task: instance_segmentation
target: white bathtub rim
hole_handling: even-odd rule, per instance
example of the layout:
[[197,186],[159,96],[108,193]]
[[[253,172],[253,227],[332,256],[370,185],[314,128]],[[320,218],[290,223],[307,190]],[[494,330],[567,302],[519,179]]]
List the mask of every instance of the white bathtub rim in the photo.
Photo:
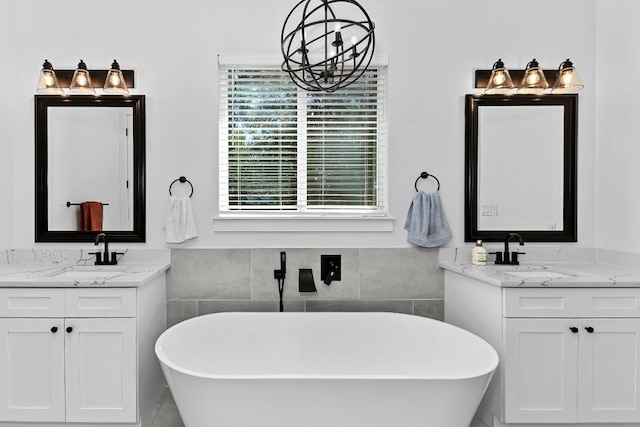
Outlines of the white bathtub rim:
[[[170,334],[172,330],[183,327],[192,322],[202,321],[202,317],[216,316],[261,315],[267,316],[277,314],[273,312],[221,312],[197,316],[183,321],[165,330],[157,340],[155,344],[155,352],[157,357],[163,365],[173,370],[192,377],[205,379],[228,380],[351,380],[399,380],[406,381],[413,380],[430,381],[447,380],[468,380],[488,375],[492,376],[498,366],[499,358],[494,348],[483,339],[457,326],[445,323],[449,327],[459,330],[485,343],[491,360],[484,369],[479,369],[477,373],[473,375],[456,376],[450,374],[445,376],[412,374],[413,375],[389,374],[308,374],[285,374],[281,373],[275,374],[214,374],[191,370],[169,360],[162,347],[162,342],[165,336]],[[404,316],[414,316],[421,319],[439,322],[438,320],[403,313],[375,312],[377,314]],[[313,312],[312,315],[351,314],[367,314],[363,312]],[[284,315],[304,315],[310,313],[302,312],[285,312]]]

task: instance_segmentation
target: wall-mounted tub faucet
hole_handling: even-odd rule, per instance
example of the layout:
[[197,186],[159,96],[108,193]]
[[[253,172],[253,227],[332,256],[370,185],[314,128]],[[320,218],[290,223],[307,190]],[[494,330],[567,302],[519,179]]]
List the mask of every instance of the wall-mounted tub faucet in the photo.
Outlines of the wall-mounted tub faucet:
[[321,276],[322,280],[326,285],[330,285],[334,281],[341,281],[341,255],[321,255]]
[[328,271],[325,276],[324,275],[323,281],[326,285],[330,285],[331,283],[334,279],[335,278],[338,271],[338,267],[334,262],[330,261],[329,260]]

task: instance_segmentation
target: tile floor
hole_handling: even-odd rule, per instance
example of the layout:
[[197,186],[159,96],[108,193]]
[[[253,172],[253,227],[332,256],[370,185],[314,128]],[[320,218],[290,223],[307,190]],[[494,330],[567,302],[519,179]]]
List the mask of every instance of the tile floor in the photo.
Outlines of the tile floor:
[[159,407],[155,416],[151,424],[151,427],[184,427],[173,398],[168,388],[166,388],[159,402]]
[[[185,427],[179,415],[174,401],[168,389],[166,389],[159,403],[160,406],[153,421],[152,422],[151,427]],[[487,427],[484,423],[479,420],[474,420],[469,427]]]

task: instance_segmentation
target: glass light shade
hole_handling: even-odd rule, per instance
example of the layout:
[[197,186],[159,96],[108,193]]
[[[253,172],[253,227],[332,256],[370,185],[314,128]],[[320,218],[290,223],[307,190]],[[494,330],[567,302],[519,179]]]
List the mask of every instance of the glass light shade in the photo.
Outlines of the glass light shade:
[[584,85],[578,75],[571,61],[568,59],[560,64],[556,80],[552,89],[552,93],[571,93],[576,92],[584,88]]
[[63,91],[59,84],[58,80],[51,64],[45,59],[42,70],[41,70],[37,88],[37,92],[41,93],[50,94],[59,94],[63,93]]
[[108,93],[116,93],[123,94],[128,93],[128,89],[125,82],[123,74],[120,69],[119,65],[115,59],[112,64],[110,69],[107,74],[104,85],[103,90]]
[[527,64],[518,92],[524,94],[530,94],[539,93],[545,91],[549,86],[543,71],[539,68],[539,63],[534,59]]
[[86,94],[95,93],[95,90],[92,84],[91,78],[86,66],[86,65],[82,59],[78,65],[78,66],[73,75],[69,88],[71,92],[75,93],[79,93]]
[[505,94],[513,91],[515,87],[509,73],[501,59],[499,59],[493,66],[491,75],[487,86],[485,90],[485,94]]

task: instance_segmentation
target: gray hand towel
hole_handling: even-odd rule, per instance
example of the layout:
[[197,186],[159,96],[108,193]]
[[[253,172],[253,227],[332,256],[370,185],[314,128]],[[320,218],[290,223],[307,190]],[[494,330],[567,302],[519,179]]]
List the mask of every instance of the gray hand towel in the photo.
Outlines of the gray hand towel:
[[420,191],[416,195],[412,201],[408,212],[404,228],[408,231],[408,242],[423,247],[437,247],[446,243],[453,237],[449,227],[438,191],[433,192],[428,194]]

